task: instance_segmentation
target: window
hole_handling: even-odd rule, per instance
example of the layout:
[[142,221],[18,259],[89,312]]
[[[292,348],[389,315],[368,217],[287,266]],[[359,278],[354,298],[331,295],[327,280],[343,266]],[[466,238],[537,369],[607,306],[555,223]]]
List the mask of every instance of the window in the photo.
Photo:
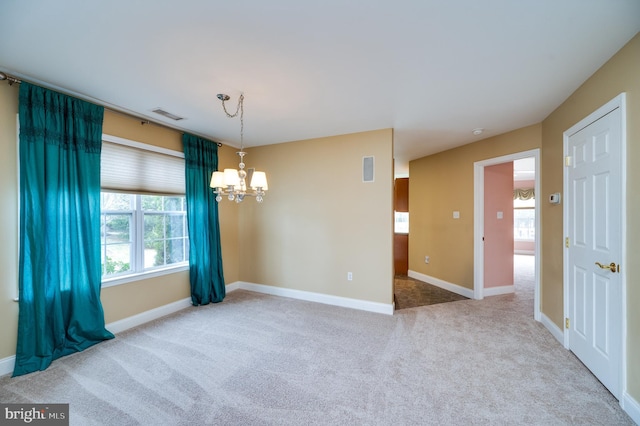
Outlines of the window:
[[535,241],[535,199],[532,198],[528,200],[514,199],[514,239],[521,241]]
[[133,274],[155,270],[188,263],[188,237],[186,219],[186,202],[184,196],[169,196],[101,192],[101,243],[103,280]]
[[395,212],[395,216],[394,231],[395,233],[399,233],[408,234],[409,232],[409,212]]
[[101,243],[102,277],[103,284],[111,285],[130,281],[142,274],[162,274],[169,270],[188,267],[189,251],[188,230],[186,220],[186,207],[184,175],[184,155],[179,152],[103,134],[103,143],[101,157]]

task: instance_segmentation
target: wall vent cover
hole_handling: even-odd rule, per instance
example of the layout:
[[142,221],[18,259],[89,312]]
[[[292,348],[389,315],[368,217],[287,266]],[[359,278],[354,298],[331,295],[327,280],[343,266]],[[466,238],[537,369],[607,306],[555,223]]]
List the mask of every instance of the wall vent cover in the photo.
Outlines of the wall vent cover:
[[363,157],[363,182],[374,182],[374,157],[372,156],[367,156]]
[[184,118],[168,112],[164,110],[161,108],[156,108],[151,111],[153,112],[176,121],[183,120]]

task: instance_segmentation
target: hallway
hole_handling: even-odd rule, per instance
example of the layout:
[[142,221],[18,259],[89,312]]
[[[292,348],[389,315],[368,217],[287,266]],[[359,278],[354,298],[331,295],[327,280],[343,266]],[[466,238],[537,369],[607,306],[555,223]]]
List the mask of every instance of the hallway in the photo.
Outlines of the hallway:
[[[428,283],[411,278],[405,275],[399,275],[395,277],[395,285],[394,298],[396,310],[456,301],[463,300],[467,300],[467,298]],[[516,293],[530,293],[532,299],[535,286],[535,257],[530,255],[514,255],[514,284]]]

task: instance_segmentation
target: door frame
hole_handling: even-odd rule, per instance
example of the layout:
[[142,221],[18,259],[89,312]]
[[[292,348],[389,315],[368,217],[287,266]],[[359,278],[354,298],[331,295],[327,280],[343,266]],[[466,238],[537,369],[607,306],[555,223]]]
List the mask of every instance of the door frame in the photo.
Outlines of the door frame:
[[[626,105],[626,93],[622,93],[617,96],[581,120],[563,133],[563,159],[568,156],[569,137],[618,108],[621,112],[620,116],[621,154],[621,209],[620,213],[621,227],[621,272],[621,303],[622,321],[620,358],[621,371],[619,395],[621,404],[627,388],[626,377],[627,364],[626,353],[627,327],[627,300],[626,296],[627,284],[626,265],[627,267],[627,240],[626,236],[627,228],[627,212],[626,199],[627,179],[626,166],[627,162]],[[569,272],[568,258],[570,248],[565,246],[563,260],[563,281],[564,319],[569,317]],[[569,204],[563,201],[563,232],[566,239],[569,233]],[[563,191],[566,200],[570,200],[570,186],[568,180],[568,168],[563,166]],[[563,342],[565,349],[569,350],[569,330],[563,326]]]
[[521,159],[535,157],[535,176],[534,191],[536,195],[535,212],[535,227],[536,231],[535,246],[535,280],[534,303],[534,319],[540,322],[540,242],[541,238],[540,231],[540,206],[541,202],[540,193],[540,148],[524,151],[480,161],[474,162],[474,295],[474,299],[483,299],[484,295],[484,246],[483,242],[484,230],[484,167],[510,162]]

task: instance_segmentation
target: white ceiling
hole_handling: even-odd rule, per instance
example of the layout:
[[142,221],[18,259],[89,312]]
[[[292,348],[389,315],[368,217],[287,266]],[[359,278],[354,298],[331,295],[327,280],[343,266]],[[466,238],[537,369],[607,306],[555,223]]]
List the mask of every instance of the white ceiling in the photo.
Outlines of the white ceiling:
[[[640,0],[369,0],[365,1],[239,0],[110,0],[2,0],[0,11],[0,70],[33,82],[97,101],[108,106],[232,145],[239,145],[239,122],[225,117],[215,94],[229,93],[233,108],[240,92],[245,94],[245,147],[393,127],[395,131],[396,172],[407,173],[407,161],[541,121],[640,30]],[[176,123],[150,112],[157,106],[186,119]],[[473,128],[485,128],[481,136],[472,135]]]
[[514,181],[522,181],[535,180],[535,157],[531,157],[513,161],[514,175]]

